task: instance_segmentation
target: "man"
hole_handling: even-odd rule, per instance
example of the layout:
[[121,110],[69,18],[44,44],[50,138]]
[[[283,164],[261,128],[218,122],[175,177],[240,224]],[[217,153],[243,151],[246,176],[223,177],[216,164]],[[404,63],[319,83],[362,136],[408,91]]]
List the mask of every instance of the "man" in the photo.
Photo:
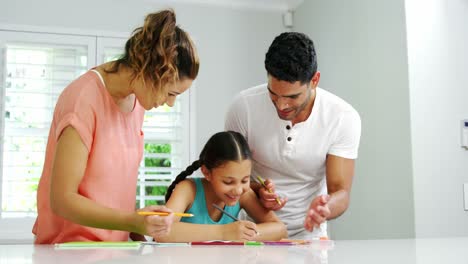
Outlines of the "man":
[[[259,183],[252,183],[251,187],[257,192],[264,206],[275,211],[282,221],[287,225],[290,238],[305,239],[327,236],[326,220],[338,217],[348,208],[355,161],[357,156],[361,130],[361,123],[359,115],[350,105],[340,98],[318,87],[320,73],[317,69],[316,55],[313,43],[305,34],[294,32],[281,33],[275,38],[266,55],[265,65],[268,75],[268,83],[242,91],[236,98],[227,113],[225,129],[240,132],[246,137],[253,152],[254,165],[252,173],[253,179],[257,179],[257,175],[268,178],[265,189]],[[279,200],[275,190],[283,195]]]

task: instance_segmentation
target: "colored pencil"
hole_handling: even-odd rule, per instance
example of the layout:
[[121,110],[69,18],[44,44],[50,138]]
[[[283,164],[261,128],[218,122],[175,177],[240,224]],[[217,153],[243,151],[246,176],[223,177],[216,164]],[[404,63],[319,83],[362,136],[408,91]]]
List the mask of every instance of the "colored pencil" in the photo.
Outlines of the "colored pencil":
[[216,240],[212,241],[197,241],[191,242],[191,245],[244,245],[244,242],[238,241],[229,241]]
[[229,217],[235,221],[239,221],[240,220],[236,217],[227,212],[223,209],[217,205],[213,203],[212,205],[217,209]]
[[[227,212],[223,209],[217,205],[213,203],[212,205],[217,209],[235,221],[239,221],[240,220],[236,217]],[[255,230],[257,236],[258,235],[260,234],[259,232]]]
[[[172,214],[167,212],[155,212],[139,211],[138,214],[141,215],[147,216],[150,215],[167,216]],[[193,214],[185,213],[172,213],[173,214],[176,216],[183,217],[191,217],[195,216]]]
[[234,245],[255,246],[290,246],[299,245],[299,244],[292,241],[244,241],[246,242],[238,241],[231,241],[217,240],[214,240],[210,241],[198,241],[192,242],[189,244],[194,245]]
[[140,246],[142,242],[136,241],[124,241],[120,242],[102,241],[78,241],[74,242],[67,242],[54,244],[56,248],[135,248]]
[[[262,185],[263,187],[267,189],[267,191],[270,193],[274,193],[269,189],[265,187],[267,186],[266,185],[264,179],[258,175],[257,174],[257,178]],[[281,205],[282,204],[278,197],[276,197],[276,200],[279,205]]]

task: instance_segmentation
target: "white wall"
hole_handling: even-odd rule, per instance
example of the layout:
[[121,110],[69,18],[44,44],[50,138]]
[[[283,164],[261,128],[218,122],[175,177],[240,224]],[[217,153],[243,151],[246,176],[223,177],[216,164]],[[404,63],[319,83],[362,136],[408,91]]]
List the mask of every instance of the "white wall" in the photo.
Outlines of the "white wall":
[[468,183],[468,151],[460,148],[460,120],[468,118],[468,2],[460,0],[407,0],[406,6],[408,31],[408,47],[411,113],[414,183],[416,237],[468,236],[468,212],[463,210],[462,183]]
[[362,123],[362,131],[359,155],[351,196],[351,205],[347,212],[337,220],[331,221],[331,236],[335,239],[357,239],[402,238],[414,237],[414,214],[409,105],[408,68],[407,64],[405,22],[404,0],[365,0],[353,1],[331,0],[324,1],[314,0],[307,0],[295,11],[295,30],[308,34],[315,42],[318,55],[318,63],[322,78],[319,85],[343,98],[353,105],[361,115]]
[[[266,76],[263,64],[264,55],[273,38],[284,30],[282,23],[281,11],[268,11],[240,9],[231,9],[218,6],[179,4],[170,6],[175,9],[179,24],[191,34],[197,45],[201,62],[201,66],[196,89],[196,155],[213,133],[224,129],[224,114],[234,95],[240,91],[254,85],[264,82]],[[84,30],[120,32],[128,32],[141,25],[146,14],[169,6],[155,3],[158,1],[132,0],[101,0],[97,1],[89,0],[72,1],[50,0],[23,0],[5,1],[0,2],[0,23],[50,27],[71,28]]]

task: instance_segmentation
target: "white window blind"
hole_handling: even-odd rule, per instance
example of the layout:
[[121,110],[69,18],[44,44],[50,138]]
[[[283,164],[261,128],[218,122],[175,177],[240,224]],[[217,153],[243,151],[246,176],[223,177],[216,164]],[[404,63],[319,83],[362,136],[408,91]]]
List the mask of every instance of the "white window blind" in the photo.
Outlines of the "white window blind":
[[94,38],[70,36],[66,38],[53,34],[43,34],[16,32],[0,31],[1,65],[0,99],[2,104],[1,111],[1,154],[0,163],[2,167],[0,172],[1,196],[0,219],[11,218],[18,218],[36,215],[36,194],[37,184],[42,171],[46,143],[55,104],[59,95],[65,86],[82,73],[90,66],[89,60],[95,60],[93,53],[88,52],[95,49],[95,42]]
[[44,158],[45,147],[55,104],[60,93],[67,84],[87,70],[87,47],[78,47],[67,46],[12,43],[5,46],[6,67],[6,73],[4,85],[5,89],[5,114],[3,174],[2,208],[3,216],[28,214],[36,211],[35,192],[42,169]]
[[164,204],[164,196],[168,187],[177,174],[187,166],[189,161],[188,132],[188,98],[185,94],[178,97],[173,108],[166,106],[159,107],[146,113],[144,123],[143,130],[145,134],[145,143],[144,156],[140,167],[137,194],[137,209],[152,204]]

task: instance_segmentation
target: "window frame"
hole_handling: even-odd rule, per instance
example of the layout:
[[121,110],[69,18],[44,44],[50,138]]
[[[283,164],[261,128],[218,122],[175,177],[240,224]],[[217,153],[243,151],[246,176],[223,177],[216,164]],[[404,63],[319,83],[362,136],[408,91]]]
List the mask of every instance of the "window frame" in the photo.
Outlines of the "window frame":
[[[0,82],[4,83],[6,68],[6,50],[4,47],[4,42],[34,43],[48,45],[82,45],[87,46],[88,62],[88,69],[96,60],[95,56],[96,44],[95,38],[88,36],[64,35],[49,33],[41,33],[26,31],[16,31],[2,30],[0,27],[0,40],[1,58],[2,70]],[[0,240],[32,240],[33,236],[31,231],[36,217],[6,218],[0,217]],[[6,94],[5,88],[1,88],[0,95],[2,121],[0,123],[1,139],[4,139],[5,123],[4,118],[5,110],[5,106],[4,102]],[[0,157],[0,193],[3,186],[3,158],[4,144],[0,143],[0,150],[2,154]],[[2,198],[0,194],[0,205],[2,202]]]

